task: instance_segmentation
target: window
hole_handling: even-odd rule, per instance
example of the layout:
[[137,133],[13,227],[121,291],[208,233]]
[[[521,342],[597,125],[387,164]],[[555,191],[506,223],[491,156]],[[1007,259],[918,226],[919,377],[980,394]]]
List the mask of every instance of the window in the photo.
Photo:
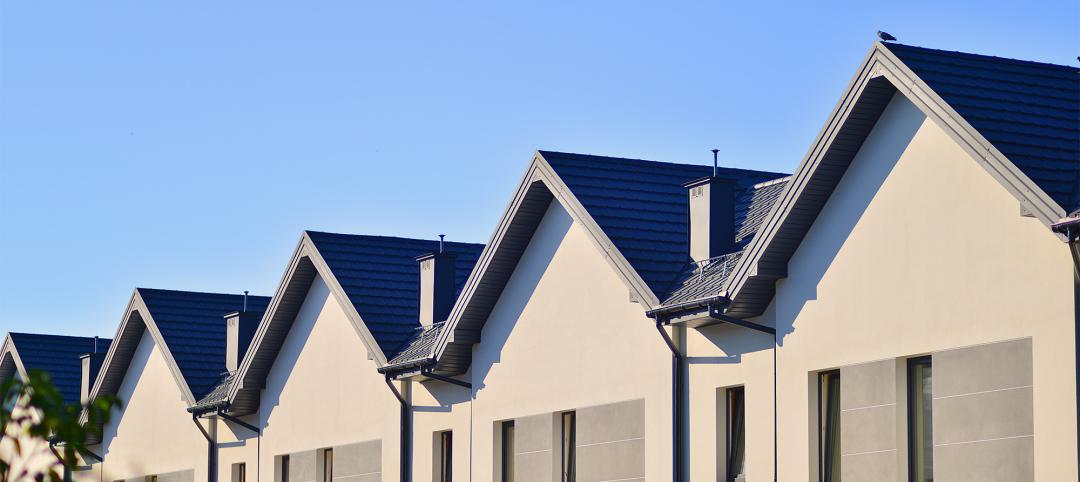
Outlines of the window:
[[289,482],[290,459],[290,455],[282,455],[279,459],[279,473],[278,482]]
[[514,482],[514,421],[506,421],[501,424],[501,482]]
[[818,383],[819,409],[819,478],[821,482],[840,482],[840,469],[841,465],[840,448],[840,374],[838,370],[819,373]]
[[575,482],[576,478],[576,416],[575,412],[566,412],[561,415],[561,462],[562,482]]
[[726,438],[726,465],[727,481],[732,482],[741,479],[744,475],[745,441],[744,387],[734,387],[726,390],[727,419]]
[[932,366],[930,357],[921,357],[908,360],[908,420],[909,444],[908,448],[909,460],[909,480],[913,482],[933,482],[932,397]]
[[246,463],[236,463],[232,465],[232,482],[246,482]]
[[435,477],[436,482],[452,482],[452,452],[453,440],[452,431],[444,431],[436,434],[436,462],[435,466],[436,470]]
[[333,482],[333,449],[331,448],[320,450],[320,454],[321,472],[320,470],[321,477],[320,482]]
[[158,482],[158,476],[156,475],[149,475],[144,477],[144,481],[147,482]]

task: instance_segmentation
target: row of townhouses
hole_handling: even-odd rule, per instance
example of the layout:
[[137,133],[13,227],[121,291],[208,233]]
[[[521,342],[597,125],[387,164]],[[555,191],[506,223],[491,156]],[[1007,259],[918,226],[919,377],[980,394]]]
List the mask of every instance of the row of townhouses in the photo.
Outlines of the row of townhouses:
[[652,481],[1076,481],[1078,475],[1077,326],[1080,321],[1080,214],[1080,68],[884,43],[873,44],[801,162],[791,174],[542,151],[535,152],[487,245],[383,236],[303,232],[276,290],[267,297],[136,288],[111,339],[10,333],[0,354],[0,378],[22,376],[35,367],[49,371],[72,404],[113,393],[125,402],[72,479],[97,482]]

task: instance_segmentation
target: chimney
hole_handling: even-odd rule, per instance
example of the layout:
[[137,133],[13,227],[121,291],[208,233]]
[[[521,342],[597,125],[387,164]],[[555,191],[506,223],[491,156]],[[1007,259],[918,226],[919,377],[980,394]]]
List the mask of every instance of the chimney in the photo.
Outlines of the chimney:
[[81,367],[80,404],[85,405],[89,400],[89,395],[102,364],[106,353],[98,351],[98,337],[94,337],[94,352],[80,355]]
[[[226,358],[225,363],[227,371],[232,372],[236,371],[252,340],[260,320],[259,314],[255,312],[242,311],[225,314],[226,326]],[[245,310],[246,308],[246,291],[245,293]]]
[[716,162],[717,150],[713,150],[714,158],[714,167],[712,176],[692,181],[683,186],[688,189],[689,203],[689,254],[693,261],[698,262],[735,251],[735,195],[738,188],[736,180],[718,177]]
[[454,292],[455,256],[443,251],[443,235],[440,235],[439,252],[424,255],[416,258],[419,264],[419,320],[422,326],[429,326],[433,323],[445,321],[448,317],[454,301]]

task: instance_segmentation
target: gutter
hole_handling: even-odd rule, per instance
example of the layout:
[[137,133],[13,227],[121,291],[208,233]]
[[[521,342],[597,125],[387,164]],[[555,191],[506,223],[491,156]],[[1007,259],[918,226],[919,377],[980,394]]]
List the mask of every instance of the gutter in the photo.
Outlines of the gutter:
[[410,473],[410,459],[411,437],[412,430],[411,423],[411,408],[408,402],[400,391],[394,386],[392,376],[387,374],[385,378],[385,382],[400,403],[400,433],[399,437],[400,441],[400,482],[408,482],[411,480]]
[[678,316],[681,312],[707,308],[709,317],[722,322],[757,331],[773,337],[773,388],[773,429],[774,481],[778,479],[778,409],[777,386],[777,351],[778,341],[775,328],[726,315],[723,310],[728,300],[725,295],[718,295],[713,297],[659,308],[645,312],[647,316],[656,320],[656,328],[671,351],[673,370],[672,380],[673,426],[673,482],[686,482],[683,473],[684,450],[683,443],[686,426],[684,419],[683,400],[688,387],[688,368],[684,371],[686,365],[686,357],[678,348],[664,329],[664,325],[670,325],[670,320]]
[[193,423],[199,428],[199,430],[207,441],[208,445],[207,476],[207,482],[217,482],[216,465],[216,454],[217,446],[216,441],[199,422],[199,416],[194,414],[192,416]]

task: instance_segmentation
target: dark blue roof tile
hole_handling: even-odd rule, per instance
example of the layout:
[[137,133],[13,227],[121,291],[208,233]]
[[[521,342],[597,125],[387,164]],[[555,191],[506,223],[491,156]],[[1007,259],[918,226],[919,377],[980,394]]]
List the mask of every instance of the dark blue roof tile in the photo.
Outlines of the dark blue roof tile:
[[105,353],[108,349],[112,340],[101,338],[19,333],[10,333],[11,339],[26,370],[41,370],[48,373],[66,402],[74,404],[80,403],[82,368],[80,359],[81,355],[95,352],[95,344],[98,353]]

